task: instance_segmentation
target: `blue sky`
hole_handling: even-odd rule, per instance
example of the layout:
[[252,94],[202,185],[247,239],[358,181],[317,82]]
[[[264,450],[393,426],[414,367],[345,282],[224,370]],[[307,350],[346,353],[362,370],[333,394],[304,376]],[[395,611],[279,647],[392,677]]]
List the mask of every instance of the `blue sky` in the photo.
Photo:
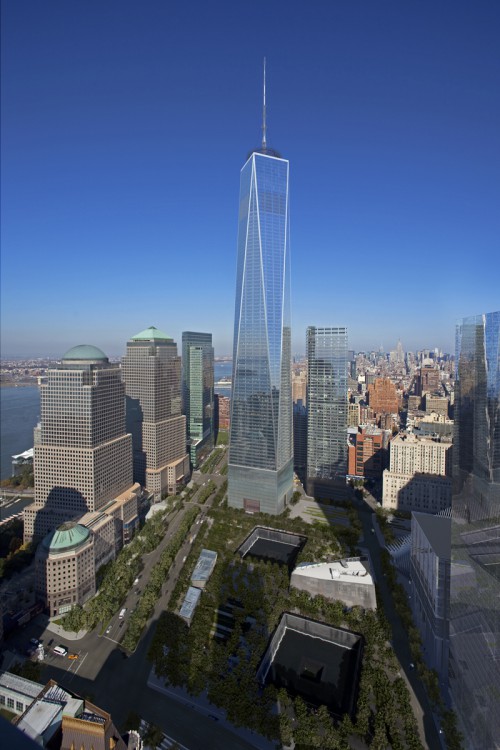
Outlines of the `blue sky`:
[[268,75],[268,142],[290,160],[293,340],[295,352],[304,351],[306,325],[347,325],[352,348],[393,348],[400,337],[405,348],[453,348],[455,319],[500,308],[500,3],[455,1],[348,0],[220,2],[97,0],[2,1],[2,355],[59,355],[75,343],[95,343],[111,355],[123,353],[127,338],[153,323],[180,341],[181,330],[213,331],[216,355],[232,350],[239,173],[249,150],[260,142],[262,57],[266,54]]

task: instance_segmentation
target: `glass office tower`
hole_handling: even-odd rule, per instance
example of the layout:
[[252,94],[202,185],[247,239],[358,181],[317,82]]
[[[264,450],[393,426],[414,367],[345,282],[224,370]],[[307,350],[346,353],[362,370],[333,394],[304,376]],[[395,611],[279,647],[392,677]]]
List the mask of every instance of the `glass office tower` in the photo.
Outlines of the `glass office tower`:
[[196,468],[207,454],[214,446],[214,353],[211,334],[187,331],[182,333],[182,374],[183,396],[183,411],[186,416],[186,421],[188,445],[192,467]]
[[345,477],[347,470],[347,370],[348,354],[347,329],[343,327],[330,327],[324,328],[308,327],[306,344],[308,364],[307,396],[307,491],[309,495],[317,497],[332,497],[345,493]]
[[490,750],[500,746],[500,583],[500,311],[466,318],[457,326],[456,353],[455,415],[453,457],[452,534],[450,596],[450,641],[449,686],[453,705],[459,717],[465,736],[464,747],[476,750]]
[[291,381],[290,294],[289,219],[288,191],[289,162],[263,145],[263,149],[253,151],[241,171],[236,296],[233,359],[233,375],[228,479],[229,505],[252,512],[259,511],[275,514],[281,513],[291,497],[293,486],[293,447]]

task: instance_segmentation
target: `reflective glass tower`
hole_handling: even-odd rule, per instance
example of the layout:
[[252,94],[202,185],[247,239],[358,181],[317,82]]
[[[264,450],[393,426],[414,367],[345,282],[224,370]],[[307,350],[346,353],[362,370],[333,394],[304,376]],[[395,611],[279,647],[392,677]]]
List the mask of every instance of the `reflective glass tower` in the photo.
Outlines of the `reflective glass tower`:
[[456,349],[455,426],[453,452],[452,539],[451,553],[449,685],[453,704],[460,719],[465,736],[464,747],[476,750],[490,750],[500,747],[500,576],[500,311],[466,318],[457,326]]
[[347,470],[347,374],[348,350],[347,329],[343,327],[330,327],[326,328],[308,327],[307,332],[307,351],[308,367],[307,390],[307,493],[316,497],[333,497],[345,491],[345,477]]
[[290,294],[289,219],[288,185],[289,181],[289,162],[265,145],[265,123],[262,148],[251,153],[241,171],[236,295],[233,358],[233,375],[228,480],[229,506],[274,514],[282,512],[292,493],[293,483],[293,446],[291,379]]
[[212,345],[212,333],[182,332],[182,375],[183,397],[183,411],[186,416],[187,436],[191,462],[193,468],[197,468],[199,464],[214,446],[214,351]]

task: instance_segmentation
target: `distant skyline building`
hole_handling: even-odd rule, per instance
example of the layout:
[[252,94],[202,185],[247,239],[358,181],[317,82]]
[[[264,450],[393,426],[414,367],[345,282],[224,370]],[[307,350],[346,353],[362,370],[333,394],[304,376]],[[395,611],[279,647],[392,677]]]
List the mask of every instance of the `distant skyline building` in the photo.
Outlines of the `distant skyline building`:
[[316,497],[329,496],[337,485],[345,484],[348,451],[347,440],[348,405],[347,396],[347,327],[308,327],[306,340],[308,365],[307,390],[307,493]]
[[40,385],[40,400],[41,422],[34,432],[34,466],[35,494],[34,503],[24,510],[24,541],[39,539],[63,523],[80,517],[87,512],[100,511],[113,512],[122,523],[130,523],[133,527],[137,517],[137,495],[139,487],[133,487],[132,458],[132,440],[125,428],[124,390],[119,365],[111,363],[101,350],[92,345],[78,345],[67,351],[60,363],[49,368]]
[[134,480],[143,485],[153,496],[155,502],[160,501],[163,494],[176,494],[177,484],[189,476],[189,459],[186,446],[186,418],[181,412],[181,360],[177,352],[177,345],[174,340],[152,325],[127,341],[127,353],[121,362],[126,394],[127,428],[133,437]]
[[498,709],[500,692],[500,380],[500,311],[465,318],[457,325],[456,338],[455,411],[453,465],[450,603],[450,652],[449,685],[453,705],[459,717],[465,737],[464,747],[468,750],[490,750],[500,747],[500,713]]
[[214,446],[214,350],[212,344],[212,334],[187,331],[182,333],[182,385],[183,411],[186,417],[188,448],[192,467],[197,468],[202,459]]
[[377,377],[372,384],[368,384],[368,393],[369,405],[373,412],[377,414],[384,413],[390,413],[388,414],[398,413],[399,401],[396,386],[389,378],[383,377]]
[[228,470],[228,503],[232,507],[277,514],[283,511],[293,492],[293,444],[291,376],[290,283],[289,210],[288,192],[289,162],[266,146],[265,113],[262,148],[252,151],[241,171],[233,361],[230,440]]

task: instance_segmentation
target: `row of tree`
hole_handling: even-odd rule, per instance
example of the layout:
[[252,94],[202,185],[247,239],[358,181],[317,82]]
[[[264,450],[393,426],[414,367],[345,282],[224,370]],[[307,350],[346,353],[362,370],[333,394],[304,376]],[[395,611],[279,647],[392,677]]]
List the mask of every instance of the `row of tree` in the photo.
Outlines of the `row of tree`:
[[446,743],[448,750],[463,750],[463,738],[458,729],[455,713],[447,708],[442,697],[439,682],[439,677],[436,671],[428,667],[423,657],[421,636],[418,630],[414,625],[412,613],[404,587],[397,580],[396,571],[391,563],[389,553],[384,549],[381,554],[382,567],[391,591],[396,611],[401,619],[404,627],[408,634],[410,651],[418,673],[423,683],[433,710],[439,716]]
[[166,580],[173,562],[199,512],[199,508],[195,506],[188,509],[179,527],[162,552],[159,560],[151,571],[149,580],[144,589],[137,605],[128,621],[128,626],[122,644],[125,648],[131,651],[135,649],[147,622],[153,613],[155,605],[161,595],[162,587]]
[[114,614],[120,609],[136,578],[142,569],[142,555],[146,554],[155,549],[163,538],[168,526],[166,518],[167,511],[161,511],[152,517],[130,543],[119,552],[116,558],[108,563],[99,570],[97,578],[98,592],[84,607],[77,605],[70,610],[60,622],[64,629],[70,631],[91,630],[100,623],[106,625]]

